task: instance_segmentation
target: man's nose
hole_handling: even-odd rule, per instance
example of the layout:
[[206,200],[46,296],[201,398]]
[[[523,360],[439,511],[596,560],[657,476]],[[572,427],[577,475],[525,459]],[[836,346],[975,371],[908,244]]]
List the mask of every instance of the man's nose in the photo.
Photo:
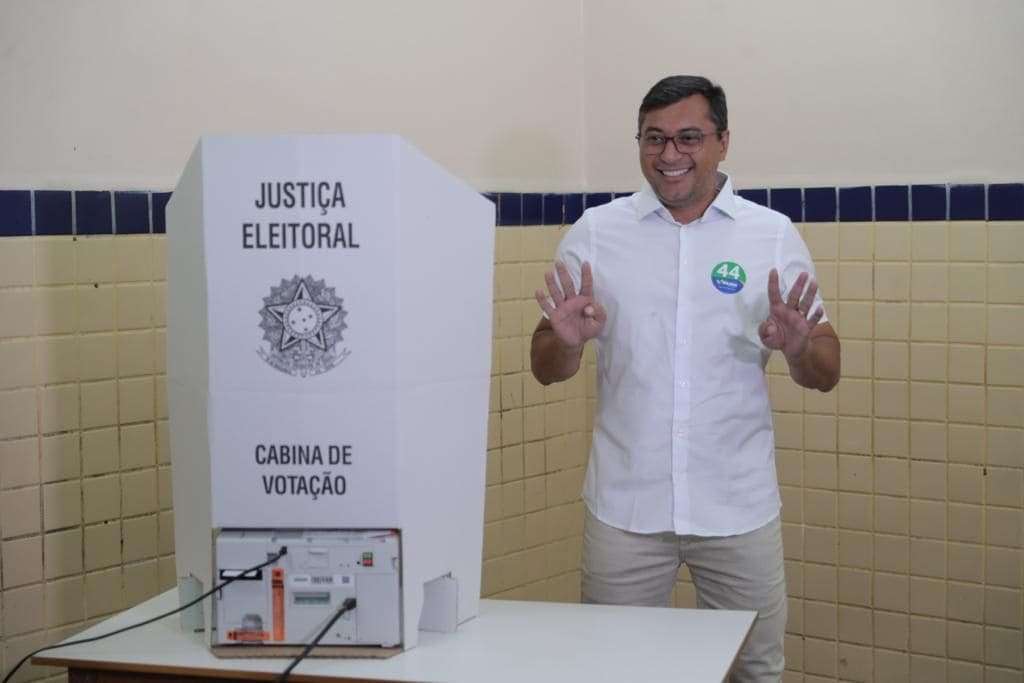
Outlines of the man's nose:
[[679,151],[674,140],[670,138],[667,141],[660,155],[660,158],[667,161],[672,161],[677,160],[686,155]]

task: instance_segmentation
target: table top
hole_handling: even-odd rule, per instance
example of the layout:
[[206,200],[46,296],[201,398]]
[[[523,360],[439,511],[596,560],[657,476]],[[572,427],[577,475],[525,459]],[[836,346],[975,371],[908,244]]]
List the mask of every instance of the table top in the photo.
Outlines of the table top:
[[[504,681],[595,680],[656,681],[665,680],[722,681],[754,622],[755,612],[614,606],[518,601],[481,600],[479,616],[462,624],[454,634],[421,632],[418,646],[388,659],[305,659],[293,672],[294,679],[308,681],[344,678],[399,681]],[[34,659],[36,664],[67,667],[270,680],[287,666],[288,659],[218,659],[207,648],[204,634],[183,632],[176,616],[98,642],[47,651]],[[176,608],[178,602],[175,588],[75,635],[72,639],[96,636]]]

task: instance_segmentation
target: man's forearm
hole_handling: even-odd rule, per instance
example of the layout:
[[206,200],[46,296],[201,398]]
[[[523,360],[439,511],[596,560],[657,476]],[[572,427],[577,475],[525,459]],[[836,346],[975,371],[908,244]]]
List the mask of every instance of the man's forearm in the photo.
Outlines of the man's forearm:
[[574,376],[579,369],[583,350],[583,346],[573,347],[565,345],[550,327],[539,326],[533,335],[531,345],[531,369],[536,379],[544,385],[566,380]]
[[787,359],[792,379],[802,387],[828,392],[838,383],[840,375],[840,344],[837,337],[830,335],[812,336],[804,353],[797,359],[791,360]]

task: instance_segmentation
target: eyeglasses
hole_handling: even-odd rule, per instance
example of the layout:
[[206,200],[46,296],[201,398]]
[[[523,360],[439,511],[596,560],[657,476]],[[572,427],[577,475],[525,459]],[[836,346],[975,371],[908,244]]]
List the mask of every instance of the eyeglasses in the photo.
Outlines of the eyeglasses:
[[656,132],[649,132],[642,135],[638,133],[635,137],[639,142],[641,150],[645,155],[660,155],[666,147],[668,140],[672,140],[677,151],[682,154],[690,154],[700,151],[706,136],[715,132],[707,133],[699,129],[686,129],[673,136],[669,136]]

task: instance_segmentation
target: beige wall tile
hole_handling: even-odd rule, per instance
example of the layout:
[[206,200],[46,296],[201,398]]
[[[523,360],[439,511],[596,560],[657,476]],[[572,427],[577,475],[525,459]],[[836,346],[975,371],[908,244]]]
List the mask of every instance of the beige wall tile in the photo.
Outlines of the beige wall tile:
[[976,546],[972,546],[972,559],[977,559],[977,572],[979,576],[982,563],[984,565],[985,576],[988,584],[1013,588],[1020,587],[1022,558],[1019,550],[1008,548],[989,547],[984,549],[984,561],[982,562],[981,549]]
[[863,570],[844,568],[840,568],[838,574],[838,599],[840,603],[870,607],[872,603],[872,572]]
[[911,300],[916,301],[945,302],[949,297],[948,266],[944,263],[914,263],[911,268]]
[[152,330],[145,331],[125,332],[117,334],[117,371],[119,377],[154,374],[154,334]]
[[[950,620],[948,624],[948,656],[962,660],[983,661],[983,631],[981,626],[976,624],[969,624]],[[962,677],[950,679],[956,681],[970,680]]]
[[942,500],[946,499],[946,463],[914,461],[910,462],[911,497],[920,498]]
[[837,571],[834,566],[809,563],[803,564],[799,564],[803,569],[804,580],[803,589],[804,597],[810,600],[817,600],[827,602],[834,602],[837,598]]
[[[987,325],[988,343],[993,344],[1024,345],[1024,306],[991,305],[986,308],[987,314]],[[980,309],[976,304],[972,309],[973,316],[970,322],[976,326],[982,319]],[[975,341],[983,342],[984,338]],[[969,305],[963,305],[964,309]],[[951,315],[953,310],[951,305]]]
[[874,601],[874,607],[878,609],[896,612],[907,612],[909,608],[909,578],[905,575],[875,571],[874,576],[874,585],[873,589]]
[[18,339],[20,340],[0,341],[0,390],[34,386],[36,382],[35,361],[35,349],[31,339]]
[[910,454],[912,459],[946,461],[948,453],[947,445],[948,439],[946,423],[912,422],[910,426]]
[[838,417],[838,436],[837,447],[840,453],[871,454],[871,422],[868,418],[848,417]]
[[948,544],[949,556],[949,577],[953,579],[978,583],[984,580],[985,566],[985,557],[983,548],[979,545],[953,542]]
[[[838,268],[838,278],[839,282],[838,295],[842,301],[870,301],[874,295],[872,271],[872,263],[840,262]],[[839,314],[842,320],[842,313]]]
[[37,391],[33,388],[0,391],[0,439],[8,439],[37,434]]
[[839,322],[834,326],[842,339],[870,339],[872,335],[873,304],[865,302],[840,301],[838,305],[839,311]]
[[[118,518],[121,513],[121,486],[119,477],[115,475],[85,479],[82,483],[84,518],[85,523],[89,524]],[[155,488],[152,495],[155,497]]]
[[1021,668],[1024,657],[1024,643],[1021,630],[1014,630],[991,626],[986,626],[984,630],[985,646],[985,663],[1018,669]]
[[155,455],[155,429],[153,423],[146,422],[139,424],[125,426],[120,428],[120,442],[121,468],[126,469],[133,469],[143,467],[150,467],[156,464]]
[[949,420],[958,422],[978,424],[983,424],[985,420],[985,394],[984,387],[971,385],[957,384],[950,384],[948,388],[949,396]]
[[914,614],[943,618],[946,616],[946,583],[940,580],[911,576],[910,581],[910,611]]
[[845,643],[854,643],[864,645],[872,645],[873,633],[871,610],[853,606],[840,605],[838,609],[838,634],[839,640]]
[[156,328],[154,332],[154,372],[161,374],[166,373],[166,328]]
[[986,376],[988,383],[993,385],[1018,386],[1024,385],[1024,348],[1012,348],[988,347],[987,354]]
[[988,236],[986,223],[982,222],[966,221],[962,222],[958,221],[949,223],[949,258],[953,261],[984,261],[986,257]]
[[889,340],[905,342],[908,338],[910,322],[909,305],[905,303],[880,302],[874,305],[874,339]]
[[838,399],[838,410],[841,415],[854,416],[867,416],[871,415],[872,397],[872,385],[871,380],[843,379],[836,388]]
[[81,397],[81,426],[85,429],[116,424],[117,420],[117,384],[113,381],[82,383],[80,387]]
[[906,496],[909,492],[909,466],[907,461],[901,458],[875,457],[874,462],[875,493],[894,496]]
[[922,343],[911,344],[909,353],[910,363],[910,378],[914,380],[935,381],[945,381],[947,377],[947,361],[948,347],[944,344]]
[[835,604],[804,600],[804,633],[809,637],[832,639],[836,638],[837,623],[837,608]]
[[855,223],[845,222],[839,224],[839,258],[843,260],[871,260],[874,253],[874,226],[868,223]]
[[985,478],[986,492],[986,504],[1019,508],[1022,504],[1022,492],[1024,472],[1019,469],[996,467],[990,467]]
[[983,508],[979,505],[964,505],[951,503],[948,508],[950,524],[949,533],[950,540],[971,543],[980,543],[984,541],[983,522]]
[[148,376],[119,380],[118,386],[119,415],[121,424],[137,422],[150,421],[154,420],[154,383],[153,378]]
[[959,343],[975,343],[980,344],[985,342],[986,307],[979,304],[958,304],[954,303],[949,305],[949,341]]
[[988,266],[988,277],[987,298],[988,302],[998,304],[1024,304],[1024,284],[1021,280],[1024,275],[1024,265],[1018,264],[997,264]]
[[992,587],[985,587],[985,623],[1009,628],[1020,629],[1022,625],[1021,612],[1021,591],[1017,589],[1011,589]]
[[911,615],[910,620],[910,652],[937,656],[944,656],[946,652],[946,622],[943,620]]
[[837,555],[838,535],[835,529],[815,527],[806,527],[804,531],[804,559],[811,562],[817,562],[825,564],[835,564]]
[[978,623],[982,623],[984,616],[984,606],[985,590],[983,586],[970,583],[950,582],[948,586],[948,607],[947,614],[950,619]]
[[83,472],[86,476],[111,473],[117,471],[119,463],[118,431],[116,427],[108,427],[99,429],[84,431],[81,438],[82,448]]
[[95,570],[118,565],[122,561],[121,530],[121,523],[116,520],[86,527],[84,534],[85,541],[84,554],[85,569],[90,572]]
[[946,539],[946,510],[945,503],[936,501],[915,500],[911,499],[911,536],[942,540]]
[[44,530],[51,530],[80,524],[82,519],[81,494],[81,484],[77,481],[68,481],[47,484],[43,485],[43,508]]
[[986,267],[982,264],[949,264],[949,300],[953,302],[982,303],[986,301]]
[[77,383],[42,387],[39,392],[40,408],[40,431],[45,434],[70,431],[79,428],[79,392]]
[[805,486],[835,490],[838,482],[837,478],[838,474],[837,455],[829,453],[819,453],[807,452],[804,457],[804,480]]
[[134,562],[155,557],[158,551],[158,528],[156,515],[146,515],[146,516],[123,520],[123,556],[125,563]]
[[1015,388],[993,387],[989,386],[986,393],[987,421],[990,425],[1010,427],[1024,427],[1024,388]]
[[78,283],[87,285],[102,283],[111,283],[114,279],[115,268],[114,249],[114,238],[103,236],[87,236],[77,239],[75,245]]
[[907,382],[895,381],[874,381],[874,415],[881,418],[899,418],[904,419],[908,417],[909,397]]
[[980,464],[985,463],[985,451],[986,433],[985,428],[977,425],[959,424],[951,424],[948,426],[949,432],[949,459],[954,462]]
[[36,308],[35,325],[36,334],[67,334],[74,333],[78,326],[79,313],[76,304],[76,291],[74,286],[59,286],[55,287],[36,288],[33,292],[35,299],[34,304]]
[[0,528],[3,538],[7,538],[41,532],[41,505],[40,486],[31,486],[26,488],[9,490],[0,492]]
[[946,660],[938,657],[912,654],[910,657],[911,663],[911,672],[910,683],[928,683],[934,681],[947,681]]
[[4,323],[0,328],[0,338],[23,337],[34,335],[36,329],[37,307],[33,289],[0,289],[0,318]]
[[116,373],[116,346],[113,335],[108,333],[82,334],[78,339],[80,362],[80,372],[82,380],[99,380],[115,378]]
[[872,569],[872,557],[873,541],[871,533],[842,530],[838,532],[839,540],[839,562],[841,566],[853,568]]
[[858,340],[849,340],[843,339],[841,346],[841,364],[844,381],[851,377],[870,377],[872,373],[872,351],[871,342]]
[[43,604],[44,588],[43,584],[36,585],[3,591],[3,633],[6,640],[12,636],[39,630],[45,627],[45,619],[44,610],[40,609]]
[[984,486],[982,468],[978,466],[951,464],[949,468],[949,500],[967,503],[981,504],[983,500]]
[[[980,664],[950,659],[947,664],[948,680],[966,683],[982,683],[984,680],[984,669]],[[949,656],[953,656],[951,648]],[[950,637],[952,642],[952,634]]]
[[153,250],[152,241],[149,236],[121,235],[114,240],[115,256],[116,281],[123,282],[150,281],[153,276]]
[[1021,548],[1021,514],[1020,510],[1001,508],[987,507],[985,512],[986,520],[986,540],[989,545],[1000,546],[1012,548]]
[[124,583],[122,569],[116,568],[87,574],[85,578],[85,610],[89,618],[122,610],[127,606],[124,597]]
[[[904,651],[909,647],[909,618],[907,614],[875,610],[873,614],[873,625],[874,645],[879,648],[886,648]],[[881,679],[895,681],[906,680],[906,678]],[[884,651],[876,650],[876,656]],[[878,673],[884,675],[884,672],[876,671]]]
[[887,222],[875,224],[875,258],[880,261],[901,260],[905,261],[910,259],[911,253],[911,237],[910,226],[905,223],[894,223]]
[[910,538],[910,573],[915,576],[941,578],[946,578],[947,554],[947,544],[942,540],[934,540],[922,538]]
[[117,328],[121,330],[138,329],[152,327],[155,319],[154,315],[155,301],[153,285],[146,283],[116,285],[116,312]]
[[947,325],[947,305],[938,303],[916,303],[911,305],[911,341],[928,341],[941,342],[946,341],[948,332]]
[[985,346],[949,345],[949,379],[954,382],[969,383],[982,383],[985,379]]
[[1022,236],[1024,232],[1024,225],[1019,221],[1000,221],[987,224],[989,244],[988,256],[990,261],[1015,263],[1024,261],[1024,240]]
[[873,526],[873,514],[872,497],[868,495],[847,493],[840,493],[838,500],[838,523],[841,528],[856,530],[871,531]]
[[873,475],[871,459],[865,456],[843,454],[838,457],[838,486],[840,490],[847,491],[871,493],[873,484]]
[[834,526],[836,518],[836,494],[830,491],[814,490],[807,490],[804,494],[804,521],[808,524],[823,526]]
[[[166,510],[158,514],[158,550],[161,555],[172,555],[174,551],[174,517],[172,511]],[[524,535],[524,543],[528,544],[529,538]],[[524,519],[524,528],[525,526],[525,517]]]
[[912,259],[916,261],[946,261],[948,257],[947,243],[948,239],[948,224],[938,221],[911,225],[912,239]]
[[906,342],[899,342],[877,341],[874,346],[874,377],[882,379],[908,379],[910,359],[909,346]]
[[43,577],[42,537],[38,536],[7,540],[0,545],[0,552],[2,556],[3,588],[7,589],[41,581]]
[[34,251],[36,238],[32,237],[21,238],[5,237],[4,242],[4,249],[0,251],[0,287],[32,286],[34,281]]
[[58,577],[81,573],[83,565],[82,531],[79,527],[46,534],[44,540],[45,579],[49,580]]
[[38,237],[34,240],[35,250],[35,285],[59,285],[72,284],[76,281],[75,264],[75,244],[71,236],[60,236],[58,237]]
[[0,488],[4,489],[22,487],[40,482],[40,476],[38,442],[36,438],[24,438],[15,440],[0,441]]
[[879,495],[872,497],[874,508],[874,517],[875,531],[893,534],[907,534],[909,530],[909,500],[905,498]]

